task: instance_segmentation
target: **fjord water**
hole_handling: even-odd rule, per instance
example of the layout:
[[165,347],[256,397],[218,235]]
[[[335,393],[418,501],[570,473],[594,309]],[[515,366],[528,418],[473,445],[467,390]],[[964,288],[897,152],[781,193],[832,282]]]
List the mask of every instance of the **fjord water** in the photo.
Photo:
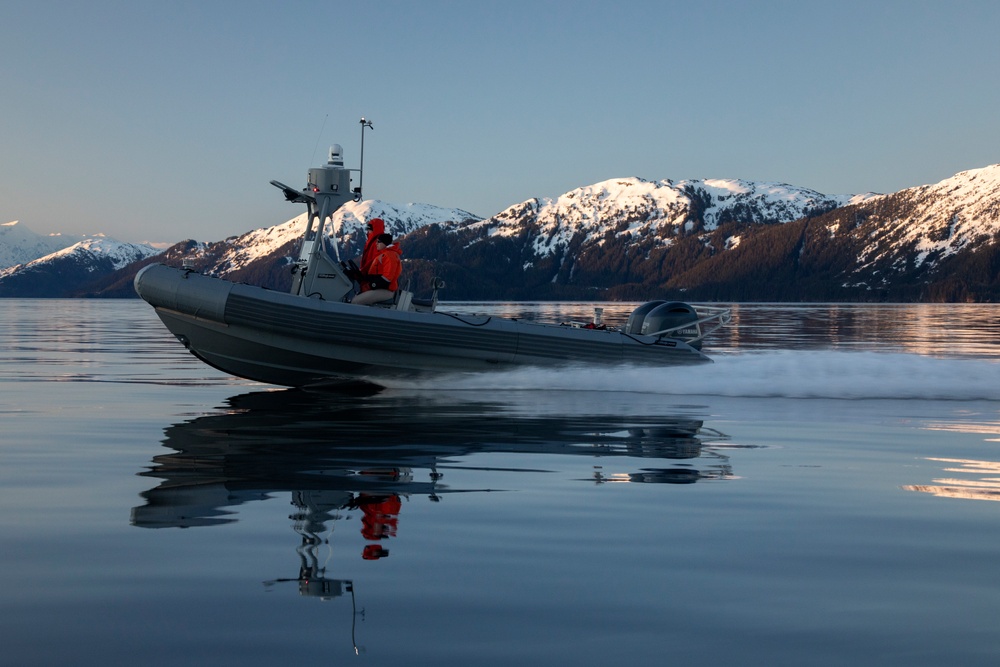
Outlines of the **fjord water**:
[[[990,305],[737,305],[733,326],[712,336],[706,347],[716,363],[691,368],[532,369],[411,382],[376,393],[320,394],[283,390],[225,376],[189,356],[141,301],[3,300],[0,305],[0,664],[205,664],[540,665],[545,664],[994,665],[1000,658],[1000,398],[1000,308]],[[458,309],[560,321],[590,319],[594,304],[454,304]],[[600,304],[609,323],[621,324],[634,304]]]

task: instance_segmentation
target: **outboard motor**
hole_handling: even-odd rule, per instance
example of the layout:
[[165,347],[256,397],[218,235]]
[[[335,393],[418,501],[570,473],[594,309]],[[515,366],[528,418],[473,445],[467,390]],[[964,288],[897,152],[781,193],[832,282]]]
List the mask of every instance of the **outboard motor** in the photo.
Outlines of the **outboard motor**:
[[[680,302],[662,303],[651,310],[645,317],[642,323],[640,333],[646,335],[677,327],[682,327],[664,335],[671,338],[687,339],[701,336],[700,325],[696,322],[699,318],[696,310],[690,305]],[[701,349],[702,341],[697,340],[690,344],[696,349]],[[692,325],[685,327],[681,326],[689,323]]]
[[630,334],[640,334],[642,331],[642,325],[644,320],[648,313],[658,306],[667,302],[661,300],[647,302],[633,310],[628,319],[625,328],[625,333]]

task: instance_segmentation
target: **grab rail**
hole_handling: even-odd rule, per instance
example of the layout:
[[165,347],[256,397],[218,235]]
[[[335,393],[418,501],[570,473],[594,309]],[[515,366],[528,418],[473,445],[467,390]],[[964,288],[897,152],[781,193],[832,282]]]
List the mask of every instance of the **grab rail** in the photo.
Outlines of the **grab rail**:
[[[695,326],[698,332],[697,336],[679,339],[688,344],[698,342],[708,335],[732,322],[732,313],[731,308],[711,306],[692,306],[700,318],[672,327],[644,335],[661,337],[673,332]],[[714,321],[714,326],[703,330],[702,325]]]

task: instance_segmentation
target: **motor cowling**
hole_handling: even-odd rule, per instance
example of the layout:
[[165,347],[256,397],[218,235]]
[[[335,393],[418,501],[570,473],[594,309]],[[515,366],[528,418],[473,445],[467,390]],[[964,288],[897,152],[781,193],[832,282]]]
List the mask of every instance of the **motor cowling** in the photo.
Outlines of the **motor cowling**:
[[[664,335],[671,338],[687,339],[701,336],[700,326],[696,323],[699,318],[696,310],[688,304],[680,302],[661,303],[650,310],[643,319],[639,333],[646,335],[669,329],[676,329]],[[698,340],[690,344],[696,349],[701,349],[701,341]]]
[[648,313],[658,306],[667,302],[661,300],[657,300],[644,303],[633,310],[628,319],[625,328],[625,333],[630,334],[640,334],[642,329],[643,322]]

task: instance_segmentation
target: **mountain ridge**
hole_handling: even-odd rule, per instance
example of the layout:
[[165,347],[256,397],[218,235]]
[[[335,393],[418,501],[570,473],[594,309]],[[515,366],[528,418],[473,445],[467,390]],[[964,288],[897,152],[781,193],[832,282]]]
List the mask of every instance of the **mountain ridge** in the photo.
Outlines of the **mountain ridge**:
[[[821,295],[823,300],[920,299],[996,299],[1000,296],[989,268],[1000,229],[1000,164],[960,172],[935,184],[918,186],[890,194],[828,195],[786,184],[725,179],[651,181],[635,177],[615,178],[568,191],[559,197],[527,199],[485,219],[465,211],[422,204],[397,205],[379,201],[349,202],[336,213],[329,228],[343,259],[358,255],[364,239],[364,221],[380,216],[403,243],[405,268],[416,290],[439,274],[449,282],[448,299],[583,298],[638,299],[653,297],[729,300],[809,299]],[[210,243],[185,240],[160,257],[175,262],[180,253],[200,271],[238,281],[286,290],[305,219],[304,213],[280,224]],[[159,256],[147,255],[133,265],[108,271],[106,282],[92,281],[86,289],[60,295],[132,296],[126,275]],[[966,270],[962,262],[984,265],[974,290],[955,288]],[[8,268],[0,276],[0,294],[11,294],[4,286],[11,274]]]
[[106,238],[94,238],[83,240],[41,258],[0,270],[0,297],[39,297],[68,296],[71,291],[90,289],[93,285],[97,290],[107,276],[149,257],[159,254],[159,250],[149,245],[126,243]]
[[35,232],[19,221],[14,221],[0,224],[0,269],[26,263],[63,249],[83,240],[83,237],[58,234],[43,235]]

